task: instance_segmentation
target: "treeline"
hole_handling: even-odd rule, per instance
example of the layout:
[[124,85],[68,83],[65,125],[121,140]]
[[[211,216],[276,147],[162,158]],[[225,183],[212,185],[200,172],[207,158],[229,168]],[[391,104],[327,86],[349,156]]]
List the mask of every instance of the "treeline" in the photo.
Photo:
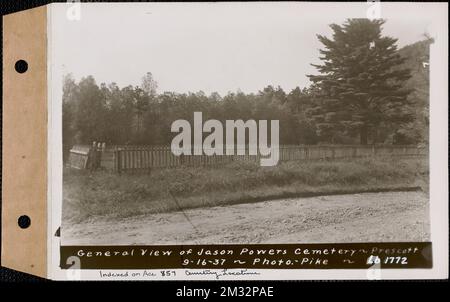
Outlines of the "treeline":
[[[267,86],[257,93],[230,92],[222,96],[217,93],[206,95],[203,91],[192,93],[157,92],[157,83],[150,72],[143,77],[141,85],[119,88],[115,83],[98,85],[92,76],[84,77],[77,83],[69,73],[64,79],[63,96],[63,144],[66,149],[75,144],[89,144],[93,141],[100,141],[112,145],[169,145],[175,134],[170,131],[172,122],[178,119],[185,119],[192,122],[194,111],[201,111],[204,119],[231,120],[280,120],[280,144],[317,144],[321,143],[348,144],[368,143],[373,144],[411,144],[428,143],[428,92],[429,82],[428,69],[430,40],[422,41],[397,50],[395,46],[395,39],[380,37],[381,23],[356,20],[340,26],[334,25],[333,29],[336,33],[333,40],[318,36],[325,45],[324,55],[325,65],[317,66],[321,76],[311,76],[312,86],[285,91],[280,87]],[[345,37],[347,33],[351,37],[356,37],[355,47],[349,48],[352,41]],[[343,47],[347,56],[340,58],[335,54],[345,52],[338,47]],[[360,41],[367,36],[374,42]],[[340,44],[340,38],[346,42]]]
[[93,141],[99,141],[115,145],[170,145],[175,134],[170,131],[172,122],[178,119],[183,119],[193,122],[193,112],[200,111],[203,115],[203,120],[216,119],[221,121],[241,119],[245,121],[250,119],[261,120],[280,120],[280,144],[315,144],[319,142],[313,122],[304,114],[312,101],[307,90],[298,88],[287,93],[279,87],[268,86],[256,94],[245,94],[241,92],[231,92],[224,96],[214,93],[207,95],[203,92],[189,93],[181,93],[166,92],[159,94],[150,93],[140,86],[135,87],[131,86],[120,88],[114,83],[97,85],[93,77],[89,76],[76,83],[70,74],[64,78],[63,111],[63,137],[64,145],[69,146],[75,144],[89,144]]

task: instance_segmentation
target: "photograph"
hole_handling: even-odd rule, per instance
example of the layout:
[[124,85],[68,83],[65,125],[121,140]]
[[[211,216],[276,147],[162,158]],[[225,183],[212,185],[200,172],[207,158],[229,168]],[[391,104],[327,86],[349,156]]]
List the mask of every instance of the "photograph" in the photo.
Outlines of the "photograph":
[[448,281],[448,3],[367,1],[349,2],[273,1],[160,2],[52,1],[22,2],[0,1],[2,15],[2,165],[0,282],[80,283],[63,281],[97,281],[147,285],[168,297],[280,297],[303,290],[305,283],[339,287],[359,280],[376,293],[378,281]]
[[65,4],[52,6],[51,21],[52,77],[59,93],[54,95],[62,107],[62,213],[60,233],[62,246],[94,246],[339,243],[390,242],[430,242],[430,225],[429,162],[430,50],[435,38],[430,31],[433,21],[417,4],[414,18],[391,18],[363,11],[356,18],[342,6],[313,13],[305,3],[201,3],[184,4],[121,4],[73,6],[71,11]]

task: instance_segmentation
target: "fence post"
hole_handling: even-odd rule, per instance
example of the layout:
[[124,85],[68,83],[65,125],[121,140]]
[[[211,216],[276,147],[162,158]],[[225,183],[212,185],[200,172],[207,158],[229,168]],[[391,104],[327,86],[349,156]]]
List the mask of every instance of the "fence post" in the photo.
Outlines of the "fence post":
[[121,173],[121,151],[120,149],[116,149],[116,151],[115,151],[117,163],[116,162],[117,168],[117,170],[120,175]]

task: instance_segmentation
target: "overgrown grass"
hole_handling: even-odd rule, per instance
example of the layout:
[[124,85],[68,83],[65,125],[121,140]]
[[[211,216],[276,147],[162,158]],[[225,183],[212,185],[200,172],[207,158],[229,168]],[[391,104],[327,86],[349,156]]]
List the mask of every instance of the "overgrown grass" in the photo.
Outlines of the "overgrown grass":
[[147,174],[124,174],[120,175],[103,171],[93,172],[64,169],[63,204],[63,221],[77,223],[101,216],[108,218],[120,218],[152,213],[166,212],[190,208],[233,204],[296,196],[307,196],[401,189],[411,187],[420,187],[426,191],[428,187],[428,162],[422,158],[369,158],[355,160],[308,162],[285,162],[273,167],[261,167],[257,164],[241,162],[219,167],[189,167],[166,169],[156,169]]

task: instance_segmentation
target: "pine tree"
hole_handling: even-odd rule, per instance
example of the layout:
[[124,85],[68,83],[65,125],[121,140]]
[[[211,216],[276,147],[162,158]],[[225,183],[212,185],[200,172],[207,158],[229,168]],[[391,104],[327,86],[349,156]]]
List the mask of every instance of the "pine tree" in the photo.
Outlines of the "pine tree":
[[410,76],[410,70],[398,68],[405,61],[397,52],[396,39],[382,35],[383,20],[355,19],[349,19],[342,25],[331,24],[330,26],[333,31],[332,39],[318,34],[318,39],[326,47],[320,51],[323,65],[311,64],[318,69],[320,75],[307,75],[318,89],[316,105],[311,111],[316,121],[320,136],[328,136],[332,142],[335,132],[358,133],[361,144],[367,144],[369,136],[376,142],[376,130],[381,124],[398,125],[411,120],[412,116],[407,99],[410,90],[403,88],[403,84]]

